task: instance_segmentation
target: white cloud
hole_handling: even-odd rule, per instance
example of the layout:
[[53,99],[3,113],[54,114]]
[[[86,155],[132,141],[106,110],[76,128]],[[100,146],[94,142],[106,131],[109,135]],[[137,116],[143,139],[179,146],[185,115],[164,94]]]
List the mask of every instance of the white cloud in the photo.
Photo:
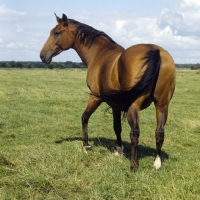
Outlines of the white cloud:
[[5,47],[9,48],[10,49],[19,49],[23,47],[24,46],[23,43],[16,42],[16,43],[11,42],[6,44],[5,43]]
[[200,1],[198,0],[183,0],[180,5],[181,5],[182,10],[183,9],[187,9],[185,10],[190,9],[195,9],[195,10],[200,8]]
[[24,16],[27,14],[24,12],[18,12],[14,10],[8,8],[4,5],[1,5],[0,8],[0,21],[16,21],[20,18],[18,17]]
[[199,7],[199,11],[196,12],[195,10],[195,13],[193,9],[192,13],[190,10],[191,6],[195,6],[190,2],[197,2],[192,0],[189,1],[185,0],[184,0],[181,5],[180,10],[174,12],[168,9],[163,9],[161,13],[160,17],[158,21],[158,24],[161,29],[166,27],[169,26],[173,32],[174,35],[178,35],[192,37],[200,37],[200,26],[198,26],[198,24],[200,20],[200,2],[198,3],[196,3],[196,8]]
[[23,28],[19,26],[18,26],[16,30],[17,33],[22,33],[23,32]]
[[117,20],[115,23],[115,30],[118,31],[123,31],[123,29],[125,25],[127,22],[126,20]]

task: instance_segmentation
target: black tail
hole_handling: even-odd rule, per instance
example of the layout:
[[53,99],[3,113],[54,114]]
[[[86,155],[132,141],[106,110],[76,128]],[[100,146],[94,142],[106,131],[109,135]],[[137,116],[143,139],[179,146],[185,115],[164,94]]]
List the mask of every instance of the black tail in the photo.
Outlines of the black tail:
[[157,78],[159,72],[161,60],[160,55],[160,51],[158,50],[151,50],[149,51],[148,51],[146,56],[141,59],[145,61],[143,65],[143,66],[147,65],[147,68],[143,75],[141,79],[134,87],[129,90],[123,91],[111,91],[108,93],[101,93],[100,95],[92,94],[102,99],[105,102],[112,102],[116,104],[127,106],[143,92],[150,83],[154,82]]

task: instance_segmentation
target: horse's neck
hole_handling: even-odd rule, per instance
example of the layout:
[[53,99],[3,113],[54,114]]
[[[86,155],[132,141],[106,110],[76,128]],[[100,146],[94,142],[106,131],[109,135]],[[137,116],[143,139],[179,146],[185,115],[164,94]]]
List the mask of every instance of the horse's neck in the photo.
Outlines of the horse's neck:
[[102,38],[99,38],[97,42],[96,40],[95,43],[90,46],[85,45],[80,43],[81,42],[76,42],[73,47],[73,49],[77,52],[81,59],[87,67],[91,66],[97,59],[102,58],[100,59],[105,59],[106,56],[108,51],[112,51],[113,53],[113,54],[117,52],[123,52],[124,49],[120,45],[112,43],[113,42],[105,42],[106,39]]
[[88,47],[82,44],[78,44],[76,43],[73,47],[73,48],[77,53],[85,65],[88,66],[92,59],[93,56],[94,58],[94,53],[96,52],[92,51],[92,48],[88,48]]

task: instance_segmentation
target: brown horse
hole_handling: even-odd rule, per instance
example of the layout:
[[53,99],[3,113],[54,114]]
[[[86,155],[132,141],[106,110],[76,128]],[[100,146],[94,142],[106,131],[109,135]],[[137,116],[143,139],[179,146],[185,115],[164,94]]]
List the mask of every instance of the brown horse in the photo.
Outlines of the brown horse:
[[43,47],[40,53],[41,60],[46,63],[50,63],[53,57],[65,50],[72,48],[76,51],[88,69],[87,74],[87,84],[91,92],[89,98],[87,107],[82,116],[82,134],[83,146],[86,150],[91,148],[88,142],[88,122],[90,117],[97,108],[102,102],[106,102],[112,109],[113,117],[113,125],[117,140],[118,148],[123,149],[121,137],[121,111],[127,112],[127,119],[130,126],[131,152],[131,160],[130,169],[138,169],[138,158],[137,153],[139,137],[139,111],[148,107],[153,101],[156,109],[157,126],[155,131],[156,145],[156,157],[154,163],[154,167],[158,170],[161,166],[161,149],[164,139],[164,126],[166,122],[168,113],[168,106],[173,94],[175,87],[175,65],[173,59],[167,51],[157,45],[151,44],[140,44],[131,46],[126,50],[115,42],[106,34],[87,25],[68,18],[64,13],[62,18],[56,17],[58,24],[51,30],[50,35]]

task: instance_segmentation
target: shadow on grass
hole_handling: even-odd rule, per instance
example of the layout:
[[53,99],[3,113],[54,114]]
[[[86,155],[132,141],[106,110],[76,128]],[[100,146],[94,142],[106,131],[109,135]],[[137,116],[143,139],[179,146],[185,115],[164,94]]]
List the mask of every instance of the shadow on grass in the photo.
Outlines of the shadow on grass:
[[[99,138],[91,138],[89,139],[89,143],[93,145],[91,146],[97,146],[95,147],[102,146],[108,149],[111,153],[115,151],[116,149],[116,140],[101,137]],[[146,146],[142,145],[138,145],[138,158],[140,159],[151,156],[151,157],[155,157],[155,148],[153,148]],[[123,153],[126,158],[130,159],[131,157],[131,144],[125,141],[123,141],[124,150]],[[81,138],[79,137],[71,137],[69,138],[64,138],[56,141],[54,142],[58,144],[64,142],[68,142],[77,141],[77,140],[81,141]],[[161,151],[161,155],[162,161],[163,161],[169,158],[168,154],[164,151]]]

